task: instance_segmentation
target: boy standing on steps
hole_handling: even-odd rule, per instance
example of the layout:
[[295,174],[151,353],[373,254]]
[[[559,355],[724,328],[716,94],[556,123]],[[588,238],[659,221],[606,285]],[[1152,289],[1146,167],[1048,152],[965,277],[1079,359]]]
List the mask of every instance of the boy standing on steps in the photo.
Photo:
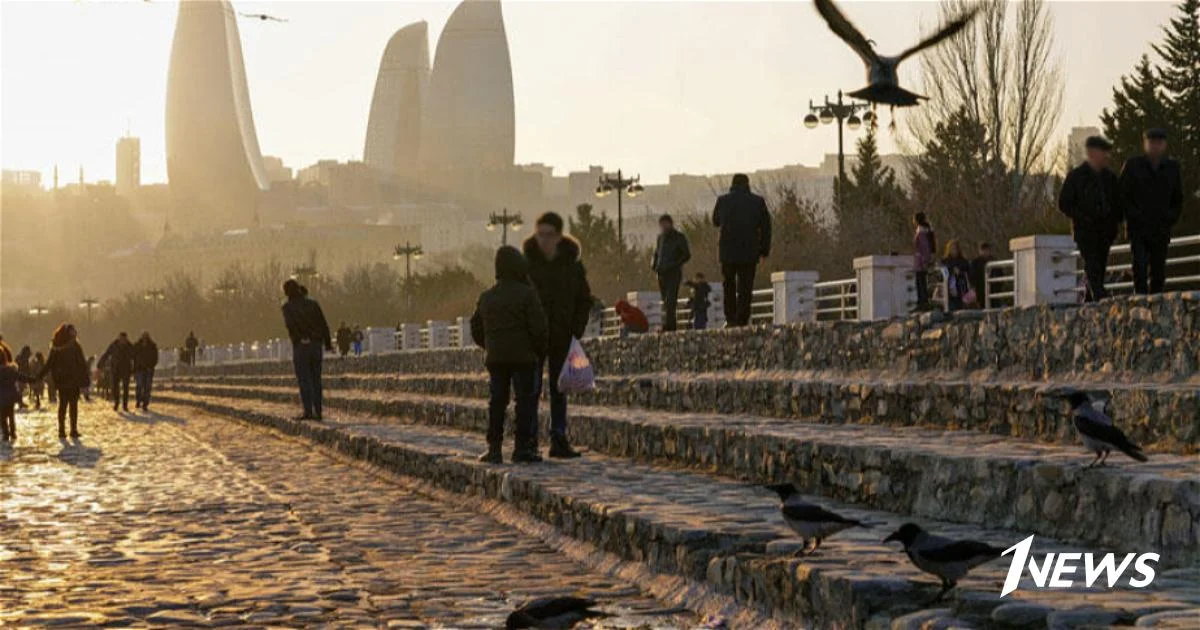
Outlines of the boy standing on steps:
[[512,462],[517,463],[539,463],[537,429],[537,371],[548,349],[548,328],[546,316],[536,290],[529,283],[526,258],[515,247],[505,246],[498,250],[495,259],[496,284],[481,295],[470,323],[472,337],[476,344],[485,349],[485,362],[490,378],[489,425],[487,436],[488,450],[478,459],[483,462],[497,464],[502,462],[501,450],[505,416],[509,399],[515,396],[515,436]]

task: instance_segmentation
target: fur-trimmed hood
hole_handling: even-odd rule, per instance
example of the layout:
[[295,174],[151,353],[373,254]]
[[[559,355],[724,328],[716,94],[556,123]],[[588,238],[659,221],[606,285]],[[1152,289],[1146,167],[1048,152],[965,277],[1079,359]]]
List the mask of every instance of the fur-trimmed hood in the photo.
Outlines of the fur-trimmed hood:
[[[578,241],[569,235],[564,235],[558,246],[558,253],[553,262],[575,263],[581,259],[582,247]],[[533,263],[548,262],[538,244],[536,236],[531,236],[523,242],[523,252],[528,260]]]

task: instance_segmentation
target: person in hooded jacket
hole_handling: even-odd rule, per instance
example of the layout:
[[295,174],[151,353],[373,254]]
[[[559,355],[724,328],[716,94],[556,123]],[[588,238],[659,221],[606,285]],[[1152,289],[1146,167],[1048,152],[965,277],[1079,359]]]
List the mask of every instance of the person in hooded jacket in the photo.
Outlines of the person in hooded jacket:
[[158,348],[148,331],[143,333],[139,339],[134,345],[134,370],[136,386],[136,406],[147,411],[150,400],[154,373],[158,362]]
[[120,332],[118,336],[109,346],[99,359],[100,364],[108,367],[111,378],[111,386],[113,402],[113,410],[116,411],[121,408],[125,411],[129,411],[128,404],[130,382],[134,368],[134,348],[126,332]]
[[523,243],[523,250],[529,265],[529,277],[537,292],[547,317],[548,329],[548,353],[538,370],[536,391],[539,397],[543,388],[545,364],[549,366],[551,426],[550,434],[551,446],[548,456],[556,458],[572,458],[581,455],[570,446],[567,435],[567,399],[558,388],[558,379],[574,338],[581,338],[587,326],[592,303],[591,291],[581,259],[581,248],[577,240],[563,234],[564,223],[561,215],[549,211],[537,219],[534,234]]
[[497,464],[502,462],[501,450],[505,415],[509,399],[515,397],[515,437],[512,458],[513,463],[535,463],[541,461],[538,451],[536,374],[541,360],[547,353],[549,337],[546,316],[537,293],[528,280],[526,259],[515,247],[505,246],[498,250],[495,259],[496,284],[481,294],[470,322],[470,330],[474,342],[485,349],[485,363],[490,380],[489,423],[487,435],[488,449],[479,459],[483,462]]
[[13,360],[11,349],[0,339],[0,440],[10,442],[16,440],[15,413],[15,407],[20,399],[20,384],[34,382],[34,378],[21,371]]
[[78,341],[76,329],[72,324],[64,323],[57,328],[53,334],[51,348],[45,365],[35,378],[40,379],[49,374],[53,379],[53,385],[57,390],[59,434],[60,439],[66,439],[65,416],[70,415],[70,437],[75,438],[80,437],[77,424],[78,418],[78,403],[81,392],[90,382],[85,354]]
[[750,323],[753,286],[758,262],[769,255],[772,233],[770,212],[764,198],[751,192],[749,178],[744,174],[735,174],[732,179],[730,191],[718,198],[712,216],[712,223],[720,229],[719,242],[719,258],[723,275],[724,309],[728,326],[746,326]]

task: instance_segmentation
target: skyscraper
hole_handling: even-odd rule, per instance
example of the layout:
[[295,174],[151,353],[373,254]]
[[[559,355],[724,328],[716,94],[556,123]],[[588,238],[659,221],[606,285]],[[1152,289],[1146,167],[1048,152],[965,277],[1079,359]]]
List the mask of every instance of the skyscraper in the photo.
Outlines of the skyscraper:
[[490,183],[503,180],[513,171],[515,143],[515,118],[511,62],[501,8],[499,0],[464,0],[453,12],[440,35],[430,79],[420,146],[420,158],[427,181],[434,187],[476,195],[487,192]]
[[405,26],[392,36],[383,52],[371,105],[364,151],[364,161],[367,165],[384,173],[406,177],[415,177],[418,167],[418,163],[423,105],[429,80],[430,68],[427,24],[423,21]]
[[132,136],[125,136],[118,140],[116,146],[116,190],[119,195],[130,196],[134,194],[140,186],[140,139]]
[[184,231],[229,229],[250,226],[255,219],[255,206],[260,192],[268,189],[269,182],[258,144],[251,109],[235,12],[228,0],[184,0],[180,2],[169,67],[166,110],[167,171],[173,199],[172,229]]

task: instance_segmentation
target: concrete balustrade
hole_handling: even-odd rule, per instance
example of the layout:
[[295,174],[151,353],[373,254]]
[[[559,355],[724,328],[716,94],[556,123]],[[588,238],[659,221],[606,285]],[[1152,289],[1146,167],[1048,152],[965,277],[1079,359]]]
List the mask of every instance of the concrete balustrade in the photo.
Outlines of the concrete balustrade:
[[1077,303],[1075,291],[1077,262],[1073,252],[1075,245],[1070,235],[1033,235],[1010,240],[1010,248],[1014,257],[1014,299],[1016,307],[1044,304]]

